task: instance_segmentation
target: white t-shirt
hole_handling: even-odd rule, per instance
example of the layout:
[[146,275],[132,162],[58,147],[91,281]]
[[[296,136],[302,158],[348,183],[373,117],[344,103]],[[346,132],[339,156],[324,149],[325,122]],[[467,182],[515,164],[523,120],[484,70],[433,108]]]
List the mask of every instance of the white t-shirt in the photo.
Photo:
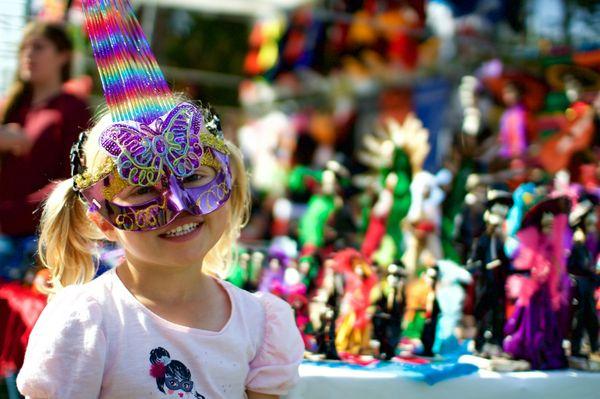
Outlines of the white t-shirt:
[[298,380],[298,366],[301,361],[304,347],[289,305],[271,294],[251,294],[224,281],[218,280],[229,296],[232,306],[230,319],[220,331],[216,332],[186,327],[165,320],[144,307],[123,285],[113,269],[90,283],[66,288],[56,295],[42,313],[31,334],[23,366],[17,378],[17,384],[21,393],[28,397],[37,398],[83,399],[90,398],[130,399],[135,398],[244,398],[246,389],[276,396],[285,394]]

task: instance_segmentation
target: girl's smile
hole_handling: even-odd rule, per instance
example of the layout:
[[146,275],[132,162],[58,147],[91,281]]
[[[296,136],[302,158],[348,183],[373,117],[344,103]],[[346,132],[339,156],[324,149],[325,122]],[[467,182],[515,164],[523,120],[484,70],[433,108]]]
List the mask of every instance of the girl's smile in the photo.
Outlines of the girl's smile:
[[183,242],[191,240],[195,238],[201,231],[204,224],[204,220],[188,220],[183,219],[179,220],[176,220],[165,233],[159,234],[159,238],[173,242]]

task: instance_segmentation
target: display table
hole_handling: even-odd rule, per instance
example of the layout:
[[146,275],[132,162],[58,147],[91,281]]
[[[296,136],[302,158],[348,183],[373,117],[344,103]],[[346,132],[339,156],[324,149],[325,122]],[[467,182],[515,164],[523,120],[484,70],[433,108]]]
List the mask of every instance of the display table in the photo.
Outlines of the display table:
[[333,398],[354,399],[457,399],[564,399],[568,398],[589,399],[600,397],[600,373],[592,373],[570,370],[543,372],[539,371],[504,373],[499,373],[481,370],[471,374],[449,379],[430,385],[423,381],[380,369],[331,367],[306,362],[300,366],[300,383],[284,398],[289,399],[329,399]]

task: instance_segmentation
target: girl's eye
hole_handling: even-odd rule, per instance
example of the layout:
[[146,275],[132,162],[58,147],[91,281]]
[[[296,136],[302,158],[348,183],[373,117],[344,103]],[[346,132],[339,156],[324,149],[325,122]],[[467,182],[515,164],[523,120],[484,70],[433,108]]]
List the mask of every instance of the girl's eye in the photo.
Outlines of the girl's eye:
[[141,195],[148,194],[154,191],[155,189],[152,187],[140,187],[140,188],[136,190],[131,194],[134,195]]
[[215,173],[212,169],[208,168],[204,168],[199,170],[195,173],[183,179],[183,183],[187,188],[194,187],[198,187],[206,184],[210,182],[214,177]]
[[206,177],[206,176],[201,174],[195,173],[197,174],[194,174],[185,178],[184,181],[185,182],[194,182],[199,181]]
[[154,186],[150,186],[146,187],[136,187],[120,194],[112,200],[115,204],[124,206],[137,205],[153,200],[159,197],[160,195],[159,191]]

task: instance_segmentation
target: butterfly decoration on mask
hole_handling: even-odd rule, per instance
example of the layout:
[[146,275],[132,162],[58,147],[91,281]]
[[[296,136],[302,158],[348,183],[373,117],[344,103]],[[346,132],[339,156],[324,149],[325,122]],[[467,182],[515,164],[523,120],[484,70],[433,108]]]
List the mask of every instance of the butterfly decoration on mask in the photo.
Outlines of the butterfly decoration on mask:
[[100,144],[114,160],[119,174],[129,184],[137,186],[151,186],[156,184],[165,176],[172,174],[179,178],[184,178],[192,174],[201,164],[203,149],[200,139],[204,118],[201,110],[191,103],[182,102],[165,115],[156,119],[148,125],[141,123],[134,125],[115,123],[102,132],[100,139]]

